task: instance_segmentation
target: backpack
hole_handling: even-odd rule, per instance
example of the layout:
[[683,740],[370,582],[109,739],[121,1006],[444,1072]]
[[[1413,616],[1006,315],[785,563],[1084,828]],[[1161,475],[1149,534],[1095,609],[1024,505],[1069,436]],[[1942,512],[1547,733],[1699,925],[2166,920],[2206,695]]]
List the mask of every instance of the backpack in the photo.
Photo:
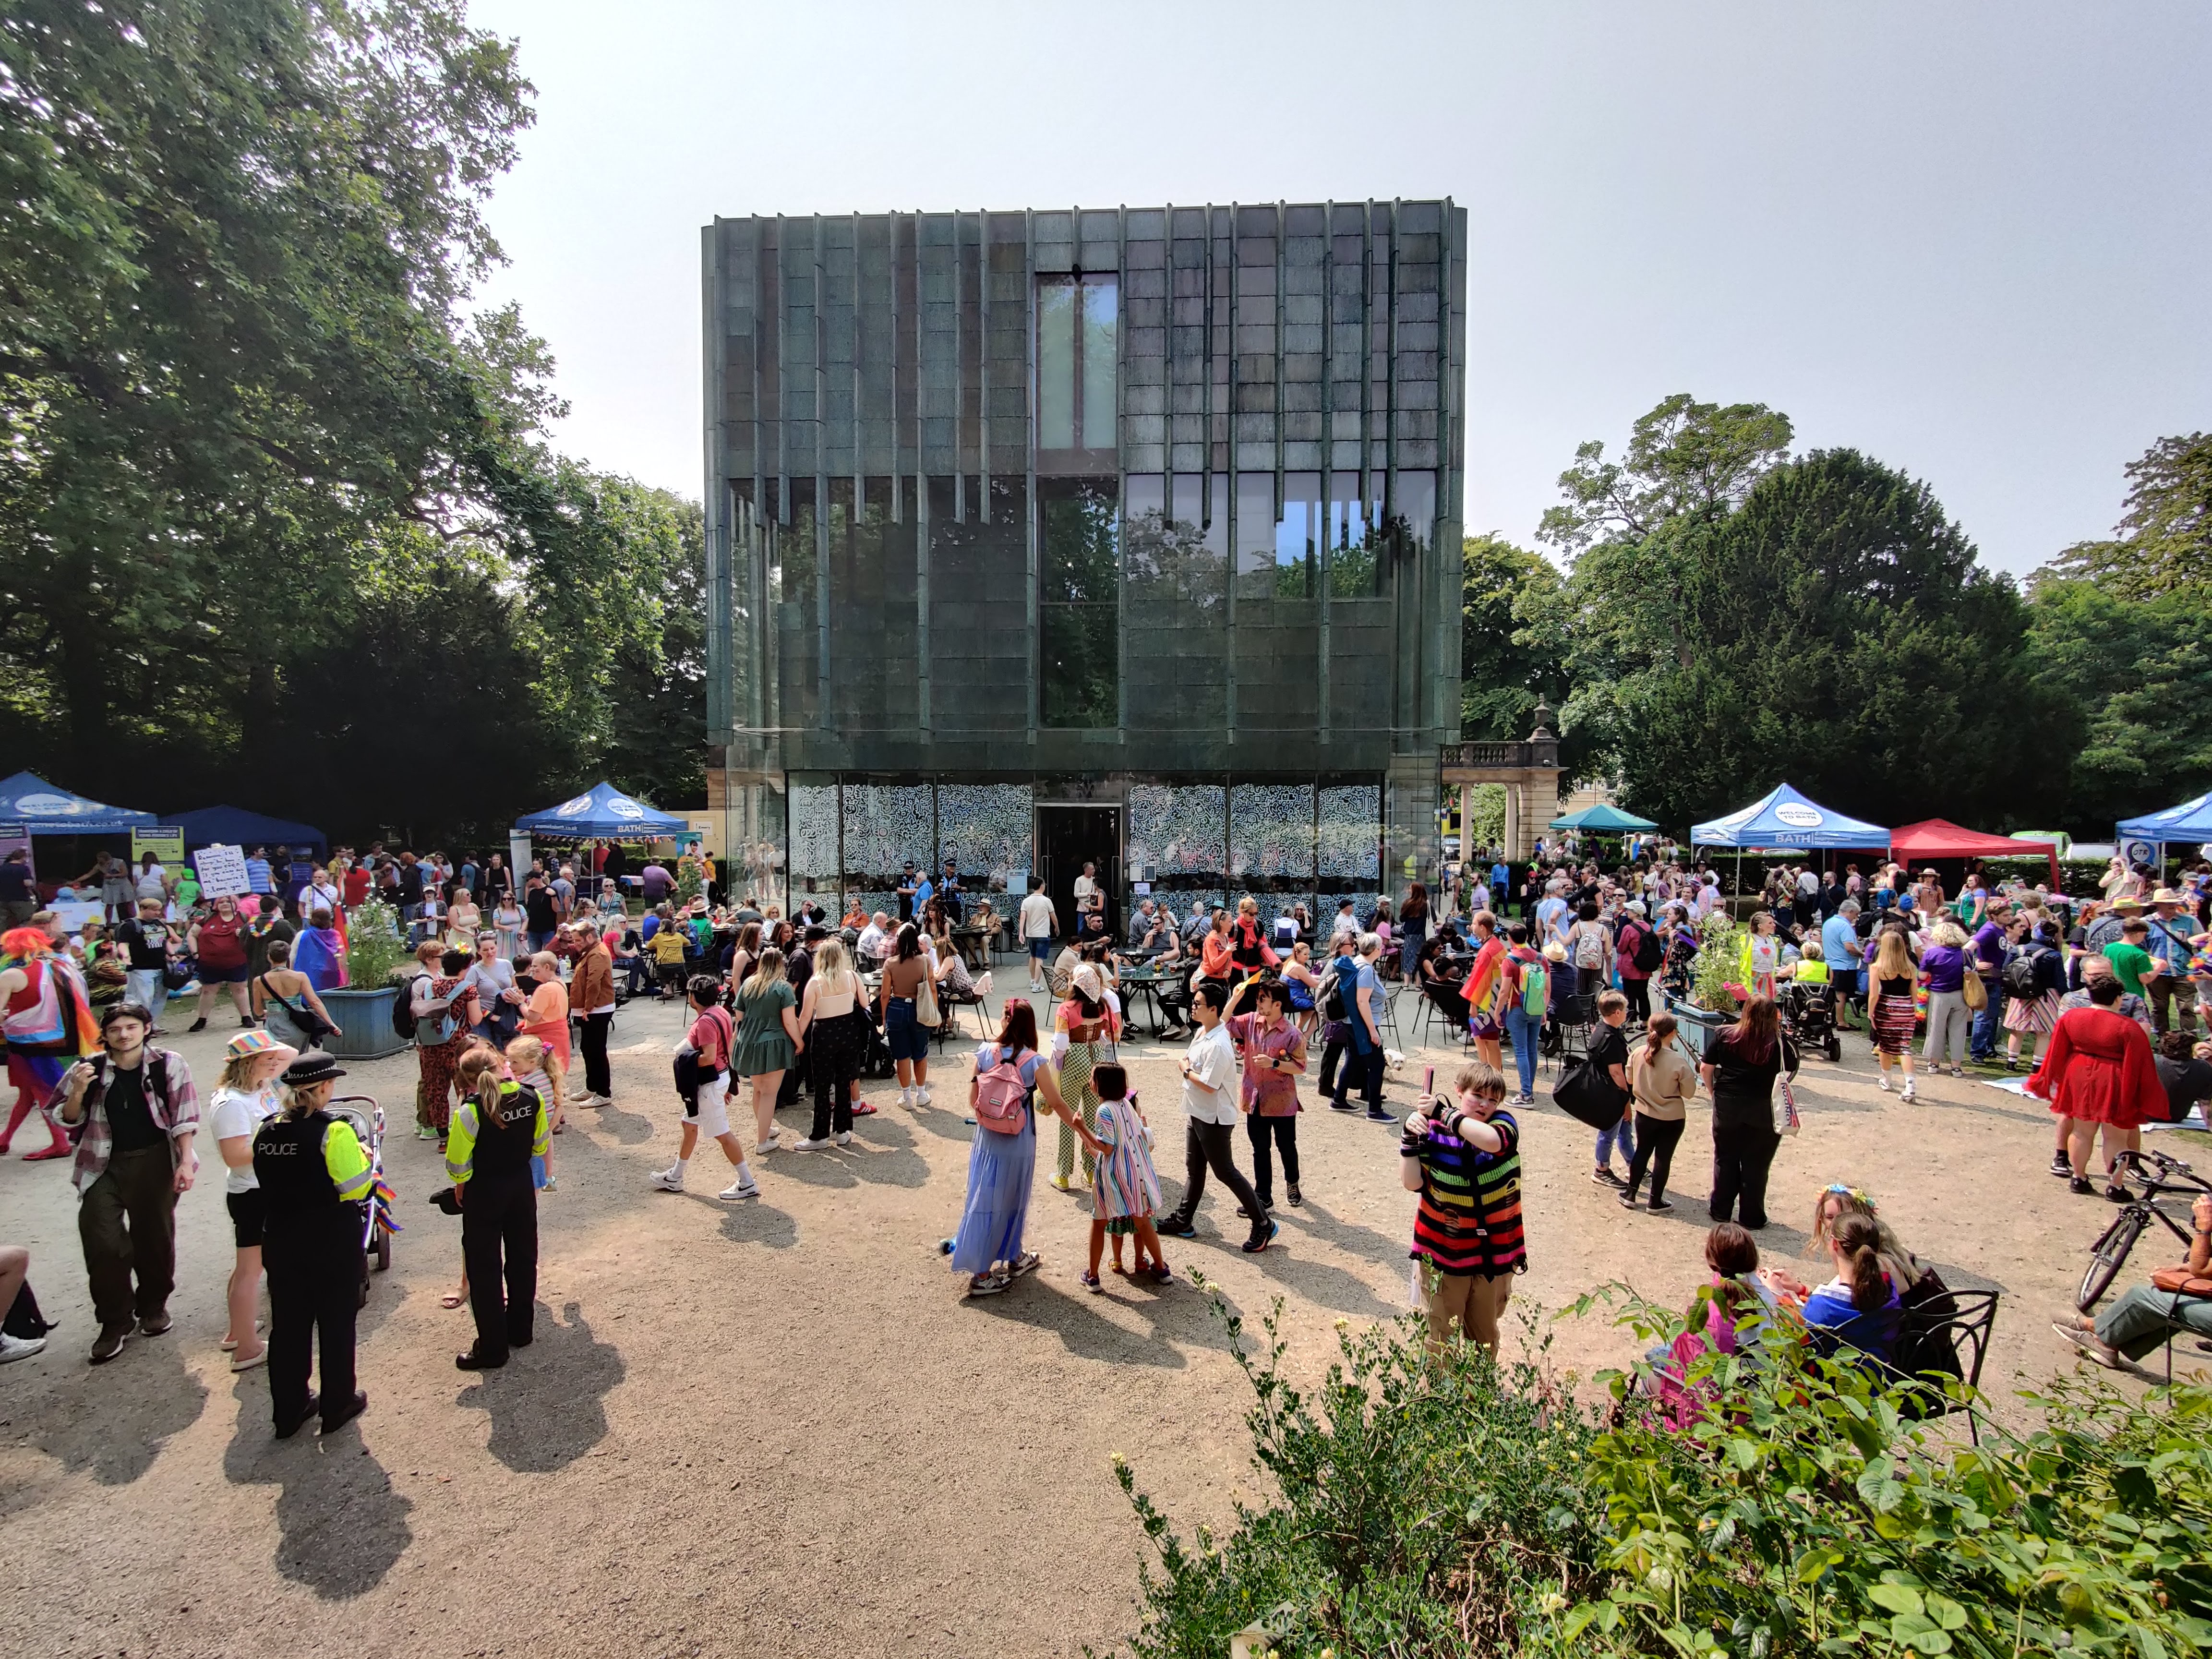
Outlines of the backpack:
[[1001,1134],[1019,1134],[1026,1126],[1028,1090],[1018,1068],[1002,1048],[998,1048],[996,1062],[976,1073],[975,1115],[978,1127]]
[[1549,973],[1543,961],[1534,961],[1520,963],[1522,979],[1520,1005],[1524,1016],[1540,1020],[1547,1015],[1550,1003]]
[[395,998],[392,1006],[391,1021],[395,1034],[404,1041],[411,1041],[416,1036],[417,1023],[411,1004],[411,981],[404,994]]
[[1604,967],[1604,936],[1601,931],[1586,927],[1575,933],[1575,962],[1577,968],[1595,969]]
[[1632,956],[1632,963],[1643,974],[1649,975],[1660,969],[1663,957],[1663,951],[1656,932],[1643,924],[1632,924],[1637,936]]
[[2034,951],[2022,951],[2014,953],[2004,963],[1999,977],[2006,994],[2023,1001],[2033,1002],[2039,997]]
[[1348,1018],[1348,1012],[1342,993],[1342,988],[1338,975],[1333,970],[1322,981],[1321,1009],[1325,1020],[1340,1022]]

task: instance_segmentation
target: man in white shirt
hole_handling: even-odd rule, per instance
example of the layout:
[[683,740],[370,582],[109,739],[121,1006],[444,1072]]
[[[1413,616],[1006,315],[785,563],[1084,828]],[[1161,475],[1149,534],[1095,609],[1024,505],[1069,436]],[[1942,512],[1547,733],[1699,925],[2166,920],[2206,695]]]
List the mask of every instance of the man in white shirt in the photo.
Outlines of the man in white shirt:
[[1222,1019],[1228,994],[1209,981],[1196,986],[1191,1015],[1199,1030],[1190,1041],[1182,1066],[1182,1104],[1187,1118],[1186,1190],[1180,1206],[1158,1223],[1160,1234],[1186,1238],[1196,1237],[1194,1218],[1204,1192],[1209,1168],[1240,1201],[1240,1212],[1252,1219],[1252,1231],[1242,1247],[1247,1254],[1265,1251],[1279,1230],[1233,1161],[1234,1129],[1242,1109],[1234,1043]]
[[872,917],[868,926],[861,931],[856,942],[856,951],[864,960],[879,962],[889,954],[892,941],[887,913],[875,912]]
[[1352,899],[1346,898],[1340,902],[1337,914],[1332,924],[1331,940],[1332,947],[1338,939],[1349,937],[1356,939],[1360,931]]
[[1103,892],[1095,879],[1096,865],[1087,861],[1073,884],[1073,901],[1079,919],[1088,911],[1103,909]]
[[1018,927],[1028,950],[1030,960],[1030,986],[1032,990],[1044,988],[1043,969],[1057,926],[1056,909],[1042,890],[1042,878],[1030,876],[1028,893],[1018,910]]

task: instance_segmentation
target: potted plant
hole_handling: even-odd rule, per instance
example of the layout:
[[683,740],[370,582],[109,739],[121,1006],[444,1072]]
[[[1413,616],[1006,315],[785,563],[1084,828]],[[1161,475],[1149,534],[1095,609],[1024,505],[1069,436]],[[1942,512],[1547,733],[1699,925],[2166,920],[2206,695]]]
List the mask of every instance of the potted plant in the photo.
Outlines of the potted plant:
[[1729,987],[1735,981],[1743,928],[1717,908],[1698,926],[1699,946],[1692,963],[1691,995],[1687,1000],[1669,997],[1668,1006],[1677,1018],[1680,1039],[1694,1057],[1701,1059],[1712,1034],[1734,1023],[1737,1016],[1736,1000]]
[[347,988],[320,994],[341,1030],[325,1044],[333,1056],[372,1060],[395,1053],[409,1045],[394,1029],[392,1012],[403,984],[395,975],[412,960],[392,908],[380,901],[370,901],[348,913]]

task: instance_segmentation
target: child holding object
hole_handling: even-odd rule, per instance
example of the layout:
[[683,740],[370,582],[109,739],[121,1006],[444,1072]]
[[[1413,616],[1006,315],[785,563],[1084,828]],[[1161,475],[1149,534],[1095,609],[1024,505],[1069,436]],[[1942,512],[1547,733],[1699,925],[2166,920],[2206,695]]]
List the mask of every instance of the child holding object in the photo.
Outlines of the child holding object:
[[[550,1051],[541,1038],[522,1036],[511,1040],[504,1057],[507,1073],[513,1080],[537,1092],[542,1102],[553,1103],[558,1099],[552,1079],[548,1076],[546,1066]],[[531,1160],[534,1185],[541,1191],[557,1192],[557,1183],[551,1165],[550,1150],[546,1155],[533,1155]],[[551,1133],[561,1132],[556,1108]]]
[[1088,1269],[1080,1280],[1094,1294],[1103,1289],[1099,1271],[1105,1239],[1113,1238],[1114,1271],[1124,1274],[1121,1238],[1133,1233],[1136,1241],[1135,1274],[1161,1285],[1172,1281],[1152,1219],[1162,1201],[1152,1153],[1149,1127],[1127,1085],[1127,1070],[1118,1064],[1103,1063],[1094,1068],[1091,1079],[1099,1097],[1093,1128],[1099,1147],[1093,1181],[1094,1208]]
[[1413,1249],[1427,1318],[1429,1351],[1439,1354],[1455,1335],[1497,1353],[1499,1322],[1516,1273],[1526,1271],[1517,1122],[1503,1107],[1507,1088],[1499,1071],[1479,1060],[1462,1067],[1449,1097],[1425,1091],[1404,1123],[1401,1150],[1402,1185],[1419,1195]]

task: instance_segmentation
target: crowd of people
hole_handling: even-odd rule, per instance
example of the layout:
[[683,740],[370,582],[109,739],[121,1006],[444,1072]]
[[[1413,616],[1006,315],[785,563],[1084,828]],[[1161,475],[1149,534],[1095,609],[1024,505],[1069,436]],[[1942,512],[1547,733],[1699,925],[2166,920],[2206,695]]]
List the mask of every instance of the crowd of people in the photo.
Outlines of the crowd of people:
[[[1468,866],[1365,908],[1346,897],[1330,918],[1195,901],[1186,917],[1146,895],[1115,938],[1089,870],[1066,928],[1036,878],[1009,918],[1040,1000],[1012,996],[961,1079],[975,1133],[960,1224],[942,1247],[970,1297],[998,1295],[1040,1264],[1025,1236],[1042,1112],[1058,1124],[1052,1186],[1091,1194],[1092,1241],[1079,1283],[1097,1291],[1105,1265],[1153,1285],[1172,1281],[1161,1240],[1193,1238],[1209,1182],[1227,1189],[1255,1255],[1278,1238],[1277,1201],[1304,1203],[1297,1124],[1309,1075],[1332,1108],[1397,1127],[1405,1185],[1419,1196],[1412,1253],[1431,1330],[1494,1346],[1513,1276],[1526,1269],[1517,1127],[1547,1045],[1593,1109],[1594,1178],[1631,1208],[1663,1212],[1690,1103],[1711,1102],[1714,1308],[1778,1310],[1875,1358],[1893,1359],[1906,1310],[1942,1294],[1858,1195],[1831,1188],[1814,1231],[1838,1276],[1820,1290],[1754,1267],[1774,1152],[1794,1124],[1789,994],[1809,987],[1874,1039],[1881,1087],[1941,1059],[2028,1064],[2058,1123],[2052,1169],[2087,1192],[2101,1127],[2106,1194],[2128,1197],[2118,1161],[2141,1124],[2212,1094],[2212,1056],[2194,1044],[2195,1006],[2211,972],[2201,869],[2170,888],[2120,866],[2093,900],[1968,876],[1954,894],[1930,872],[1773,866],[1755,911],[1724,946],[1733,1012],[1691,1062],[1664,997],[1686,994],[1729,913],[1719,872],[1658,839],[1608,872],[1594,859]],[[416,1133],[440,1144],[464,1236],[463,1302],[477,1325],[462,1369],[495,1368],[531,1340],[538,1193],[557,1189],[553,1145],[568,1109],[612,1104],[607,1036],[618,1005],[638,995],[682,1001],[677,1155],[650,1184],[681,1193],[703,1137],[732,1166],[725,1202],[757,1198],[764,1159],[851,1144],[866,1073],[895,1078],[901,1108],[932,1104],[931,1055],[952,1012],[990,990],[976,954],[1002,925],[988,896],[910,869],[891,915],[801,902],[791,917],[720,891],[710,859],[647,863],[634,879],[601,848],[527,866],[371,849],[308,866],[250,859],[251,892],[210,896],[152,863],[123,888],[108,865],[91,872],[106,915],[73,937],[34,909],[0,941],[14,1107],[8,1137],[35,1113],[51,1137],[32,1157],[71,1158],[97,1324],[94,1362],[168,1328],[177,1196],[197,1179],[199,1104],[183,1058],[156,1042],[173,990],[197,988],[195,1032],[226,996],[240,1020],[210,1112],[236,1237],[224,1346],[235,1370],[269,1365],[276,1431],[342,1425],[366,1404],[351,1374],[351,1298],[360,1265],[369,1159],[328,1095],[343,1072],[319,1048],[338,1028],[324,995],[345,986],[348,918],[383,896],[416,958],[402,997],[417,1060]],[[1180,1202],[1164,1205],[1154,1131],[1116,1049],[1140,991],[1178,1041],[1185,1178]],[[1383,1097],[1401,980],[1446,1014],[1475,1055],[1448,1091],[1425,1089],[1401,1123]],[[786,1137],[775,1115],[811,1091],[811,1132]],[[751,1105],[750,1144],[730,1115],[732,1094]],[[322,1341],[322,1390],[309,1390],[309,1342]],[[271,1328],[254,1317],[265,1276]]]

